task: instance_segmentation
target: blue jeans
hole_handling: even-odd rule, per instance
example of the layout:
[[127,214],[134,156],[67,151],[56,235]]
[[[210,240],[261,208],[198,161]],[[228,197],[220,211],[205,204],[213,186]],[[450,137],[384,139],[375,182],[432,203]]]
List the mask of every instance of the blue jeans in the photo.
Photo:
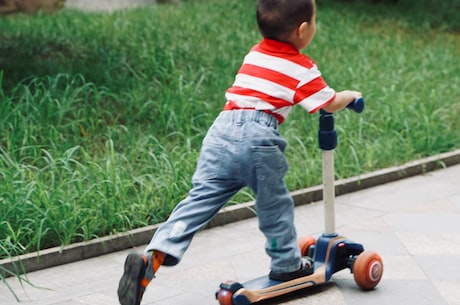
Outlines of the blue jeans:
[[269,114],[253,110],[234,110],[220,112],[204,139],[196,169],[192,179],[193,187],[186,198],[177,205],[166,222],[155,233],[145,251],[158,250],[166,254],[164,265],[174,265],[178,263],[189,246],[193,236],[211,220],[233,195],[246,186],[252,189],[256,196],[256,208],[260,229],[266,237],[266,252],[271,258],[271,269],[276,272],[290,272],[298,270],[301,263],[294,221],[294,203],[283,179],[289,167],[283,154],[287,143],[279,134],[277,120]]

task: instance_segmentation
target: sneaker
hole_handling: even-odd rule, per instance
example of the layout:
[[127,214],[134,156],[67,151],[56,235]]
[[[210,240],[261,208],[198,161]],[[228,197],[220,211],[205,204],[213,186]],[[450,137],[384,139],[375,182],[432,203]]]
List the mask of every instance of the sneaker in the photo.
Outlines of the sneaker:
[[117,291],[119,299],[121,305],[139,305],[146,287],[149,281],[145,279],[145,276],[147,264],[147,257],[134,253],[130,253],[127,257],[125,261],[124,268],[124,272],[119,282],[118,290]]
[[293,272],[283,273],[271,271],[268,277],[272,280],[280,281],[284,282],[296,279],[297,278],[304,277],[313,274],[314,270],[314,263],[312,259],[308,257],[304,258],[302,258],[302,262],[301,266],[298,270]]

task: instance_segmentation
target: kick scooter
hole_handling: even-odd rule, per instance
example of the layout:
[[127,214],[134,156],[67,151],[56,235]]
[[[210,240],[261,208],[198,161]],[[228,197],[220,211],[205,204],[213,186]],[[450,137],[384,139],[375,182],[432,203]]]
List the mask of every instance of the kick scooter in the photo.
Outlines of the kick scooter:
[[[334,128],[334,119],[332,114],[320,109],[319,130],[318,135],[320,147],[322,151],[323,197],[325,208],[325,231],[318,239],[308,236],[299,239],[298,242],[302,256],[308,256],[314,260],[314,274],[283,282],[269,279],[268,275],[242,283],[231,281],[222,282],[216,294],[216,298],[220,305],[247,305],[293,292],[302,289],[316,285],[327,283],[335,272],[348,268],[353,273],[356,284],[363,290],[370,290],[376,287],[380,281],[383,273],[383,261],[378,253],[364,249],[362,245],[349,240],[335,232],[335,209],[334,200],[335,196],[334,177],[334,150],[337,145],[337,134]],[[360,97],[346,107],[358,113],[362,112],[364,108],[364,100]]]

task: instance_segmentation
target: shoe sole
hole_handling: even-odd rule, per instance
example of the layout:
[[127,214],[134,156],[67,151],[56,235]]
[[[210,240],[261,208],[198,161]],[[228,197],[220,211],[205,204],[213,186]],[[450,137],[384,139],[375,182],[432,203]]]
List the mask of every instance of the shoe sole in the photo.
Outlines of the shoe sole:
[[145,264],[143,258],[139,255],[134,253],[130,253],[127,257],[125,261],[124,268],[124,272],[119,282],[118,290],[117,291],[119,299],[121,305],[139,305],[144,291],[144,289],[141,285],[141,280],[143,279],[145,272]]
[[[302,258],[302,268],[299,270],[289,273],[278,273],[270,272],[269,277],[272,280],[280,281],[284,282],[293,280],[302,277],[308,276],[314,273],[314,263],[312,259],[310,258]],[[308,269],[306,265],[306,264],[308,264]]]

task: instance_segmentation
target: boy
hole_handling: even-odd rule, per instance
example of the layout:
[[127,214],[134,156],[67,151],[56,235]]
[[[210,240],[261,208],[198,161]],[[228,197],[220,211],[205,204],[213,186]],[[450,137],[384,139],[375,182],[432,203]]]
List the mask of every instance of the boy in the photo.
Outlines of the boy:
[[336,92],[326,84],[314,62],[298,51],[309,45],[315,35],[316,27],[315,21],[316,9],[315,0],[257,0],[257,21],[263,40],[253,47],[246,56],[232,86],[226,93],[227,102],[204,138],[196,170],[192,178],[193,188],[185,199],[178,204],[168,219],[156,232],[143,255],[133,253],[128,255],[118,289],[119,300],[122,305],[139,305],[145,288],[161,265],[172,266],[177,264],[188,247],[195,233],[205,225],[235,193],[245,186],[251,187],[256,196],[256,206],[260,229],[266,237],[266,253],[271,257],[271,270],[269,277],[275,280],[285,281],[312,274],[311,265],[301,259],[294,223],[294,204],[284,181],[288,166],[284,156],[286,141],[279,135],[278,126],[283,122],[294,105],[298,104],[311,113],[321,109],[332,112],[342,109],[362,94],[356,91]]

